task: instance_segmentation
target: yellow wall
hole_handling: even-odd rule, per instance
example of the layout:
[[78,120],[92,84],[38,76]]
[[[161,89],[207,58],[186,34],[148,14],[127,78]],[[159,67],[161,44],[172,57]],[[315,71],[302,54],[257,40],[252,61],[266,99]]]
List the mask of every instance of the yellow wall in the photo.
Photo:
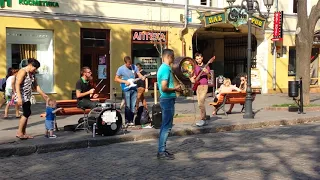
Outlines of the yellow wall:
[[[272,75],[273,77],[273,66],[274,56],[270,53],[268,60],[268,79],[267,81],[268,93],[283,92],[287,92],[288,90],[288,81],[294,79],[294,77],[288,76],[288,72],[289,54],[289,46],[295,46],[295,37],[294,35],[286,34],[283,38],[283,46],[286,46],[288,52],[281,57],[276,59],[276,90],[273,90]],[[266,34],[266,37],[268,37],[268,41],[271,42],[272,34]],[[268,51],[271,52],[271,43],[270,43]]]
[[[79,77],[80,65],[80,28],[110,29],[111,42],[110,49],[111,70],[110,74],[111,80],[111,86],[119,87],[119,84],[115,83],[113,79],[116,69],[123,64],[122,58],[126,55],[131,55],[131,29],[135,29],[150,30],[150,26],[117,24],[99,23],[91,23],[71,21],[52,20],[24,18],[0,17],[0,42],[2,42],[0,45],[0,77],[5,76],[6,70],[6,28],[42,29],[51,30],[55,31],[54,32],[54,91],[57,93],[52,95],[58,99],[71,99],[71,92],[75,87],[75,83]],[[181,28],[167,27],[161,27],[162,30],[168,30],[168,47],[173,49],[176,53],[176,56],[180,56],[182,52],[181,40],[180,40],[179,36]],[[192,56],[192,36],[195,30],[189,29],[188,34],[184,35],[186,42],[186,56]],[[155,31],[160,27],[154,27]]]

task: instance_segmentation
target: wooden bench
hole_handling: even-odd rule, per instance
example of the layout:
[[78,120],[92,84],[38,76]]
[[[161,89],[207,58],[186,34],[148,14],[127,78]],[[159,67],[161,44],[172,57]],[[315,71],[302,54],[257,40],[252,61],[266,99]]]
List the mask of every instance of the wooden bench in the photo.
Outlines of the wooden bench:
[[[232,92],[228,93],[221,93],[217,102],[212,102],[208,104],[211,105],[215,107],[216,108],[216,112],[214,113],[218,114],[216,113],[221,109],[223,110],[225,115],[227,116],[227,112],[225,109],[225,105],[228,104],[238,104],[242,105],[241,113],[243,112],[244,108],[245,101],[246,97],[246,93],[244,92]],[[253,101],[255,100],[256,93],[252,93]]]
[[[64,109],[62,110],[57,112],[56,115],[58,116],[67,115],[82,114],[84,113],[83,110],[77,107],[77,100],[75,99],[71,99],[73,100],[58,100],[57,103],[57,107],[60,108],[60,107]],[[105,102],[106,98],[99,98],[95,99],[91,99],[91,101],[98,102],[103,103],[101,102]],[[85,112],[86,114],[90,112],[90,109],[86,109]]]

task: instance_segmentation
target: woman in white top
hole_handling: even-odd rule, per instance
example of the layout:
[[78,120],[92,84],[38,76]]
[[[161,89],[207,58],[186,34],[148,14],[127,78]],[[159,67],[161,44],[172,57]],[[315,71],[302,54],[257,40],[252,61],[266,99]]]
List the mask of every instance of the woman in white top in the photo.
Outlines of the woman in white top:
[[[8,118],[8,113],[9,109],[12,99],[14,99],[15,91],[15,77],[18,71],[17,69],[11,69],[11,72],[9,72],[9,76],[6,81],[5,94],[6,99],[7,103],[5,109],[4,119]],[[15,104],[16,118],[20,118],[19,108],[18,104]]]
[[[214,102],[217,102],[219,98],[221,93],[229,93],[233,91],[241,92],[242,90],[238,88],[234,85],[231,84],[231,80],[229,78],[225,78],[224,81],[223,85],[220,86],[219,90],[219,94],[214,98]],[[212,115],[216,115],[216,110],[215,107],[212,113]]]

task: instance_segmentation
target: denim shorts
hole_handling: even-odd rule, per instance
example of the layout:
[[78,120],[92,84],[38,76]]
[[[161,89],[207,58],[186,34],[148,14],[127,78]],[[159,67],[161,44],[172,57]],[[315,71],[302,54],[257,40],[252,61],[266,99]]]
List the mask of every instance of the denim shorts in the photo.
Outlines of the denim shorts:
[[45,120],[45,126],[46,130],[53,130],[54,128],[54,121],[52,120]]

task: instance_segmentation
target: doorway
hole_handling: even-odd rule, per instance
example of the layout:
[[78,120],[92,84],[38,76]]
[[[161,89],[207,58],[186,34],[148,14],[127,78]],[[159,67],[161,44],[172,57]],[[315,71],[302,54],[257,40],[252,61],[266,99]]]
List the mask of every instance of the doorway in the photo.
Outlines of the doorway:
[[81,29],[81,67],[87,66],[91,69],[93,78],[92,83],[95,88],[96,86],[96,93],[100,93],[99,98],[110,98],[110,52],[110,30],[104,29]]

